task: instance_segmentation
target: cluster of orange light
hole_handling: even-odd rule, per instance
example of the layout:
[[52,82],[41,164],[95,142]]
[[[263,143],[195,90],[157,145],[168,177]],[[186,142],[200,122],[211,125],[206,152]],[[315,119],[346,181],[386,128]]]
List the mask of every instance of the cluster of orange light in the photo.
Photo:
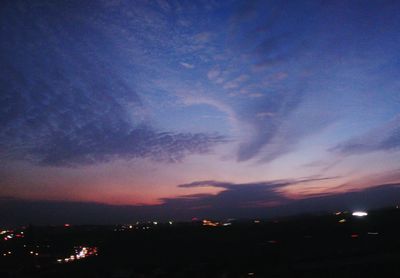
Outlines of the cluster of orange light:
[[213,226],[213,227],[221,225],[218,223],[220,222],[212,222],[214,221],[204,219],[202,223],[204,227],[205,226]]

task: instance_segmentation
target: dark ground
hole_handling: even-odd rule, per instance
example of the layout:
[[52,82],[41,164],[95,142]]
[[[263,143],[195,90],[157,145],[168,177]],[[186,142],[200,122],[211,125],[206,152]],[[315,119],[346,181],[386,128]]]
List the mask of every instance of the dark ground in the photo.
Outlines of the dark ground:
[[[202,223],[144,224],[130,226],[90,226],[46,227],[30,226],[24,230],[24,237],[3,240],[3,233],[0,243],[0,277],[169,277],[345,277],[400,277],[400,209],[386,209],[370,212],[367,217],[360,218],[354,217],[350,213],[338,215],[330,214],[315,216],[307,215],[260,222],[248,221],[231,221],[232,225],[214,227],[202,226]],[[97,247],[98,255],[71,262],[58,263],[56,259],[69,257],[77,246]],[[339,223],[339,219],[346,219],[345,223]],[[14,230],[15,234],[23,230]]]

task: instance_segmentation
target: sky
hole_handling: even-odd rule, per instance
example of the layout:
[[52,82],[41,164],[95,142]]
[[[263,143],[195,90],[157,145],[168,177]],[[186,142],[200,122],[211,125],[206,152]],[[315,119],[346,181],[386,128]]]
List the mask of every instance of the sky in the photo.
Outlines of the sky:
[[103,221],[109,223],[136,218],[247,217],[267,217],[277,214],[345,208],[350,209],[393,205],[400,201],[400,60],[400,3],[395,1],[140,1],[109,0],[105,1],[17,1],[1,1],[0,20],[0,203],[8,211],[2,215],[5,222]]

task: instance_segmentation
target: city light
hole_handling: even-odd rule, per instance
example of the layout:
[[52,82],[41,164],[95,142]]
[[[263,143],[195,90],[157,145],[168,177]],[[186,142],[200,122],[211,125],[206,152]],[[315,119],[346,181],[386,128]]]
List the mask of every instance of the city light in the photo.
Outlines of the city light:
[[352,213],[353,216],[362,217],[367,216],[368,214],[367,212],[361,211],[356,211]]
[[80,247],[75,248],[75,254],[69,256],[69,257],[62,259],[57,259],[58,264],[59,263],[66,262],[71,262],[76,260],[80,260],[91,256],[97,256],[97,247],[84,247],[80,246]]

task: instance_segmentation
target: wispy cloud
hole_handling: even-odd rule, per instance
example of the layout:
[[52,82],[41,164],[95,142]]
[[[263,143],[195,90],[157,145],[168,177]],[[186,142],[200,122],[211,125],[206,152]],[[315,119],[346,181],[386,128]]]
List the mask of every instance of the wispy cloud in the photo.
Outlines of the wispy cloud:
[[400,116],[397,116],[389,122],[381,126],[371,130],[363,135],[352,138],[335,146],[331,151],[347,155],[354,154],[359,154],[371,152],[376,151],[395,151],[400,150]]
[[[285,125],[296,111],[302,104],[308,92],[307,87],[307,80],[298,77],[296,71],[298,66],[302,64],[300,52],[307,51],[303,46],[301,36],[306,31],[299,27],[295,34],[286,30],[286,15],[280,11],[286,10],[285,4],[271,5],[257,1],[250,4],[237,5],[236,10],[230,17],[231,24],[227,39],[229,43],[227,54],[231,58],[226,61],[218,61],[219,65],[210,69],[207,73],[208,79],[218,85],[231,97],[237,97],[238,101],[233,101],[231,105],[244,128],[238,144],[237,158],[239,162],[255,159],[263,163],[268,162],[293,149],[296,143],[309,133],[292,132],[296,136],[291,136],[289,127]],[[269,147],[274,148],[273,154],[262,151]],[[267,25],[271,28],[267,32],[261,32]],[[276,140],[285,141],[280,144],[276,144]],[[308,129],[310,134],[316,129]],[[270,64],[270,67],[260,66]],[[282,69],[289,69],[292,73]],[[255,71],[255,67],[260,67]]]
[[248,75],[244,74],[242,74],[234,79],[227,82],[223,85],[223,88],[226,89],[235,89],[241,86],[242,86],[243,82],[247,81],[249,77]]
[[214,80],[220,75],[221,71],[217,68],[212,68],[214,69],[209,70],[207,74],[208,79],[213,80]]
[[210,41],[213,35],[211,32],[202,32],[197,34],[192,38],[198,43],[206,43]]
[[179,63],[182,64],[180,65],[188,69],[193,69],[195,66],[192,64],[191,64],[184,62]]

